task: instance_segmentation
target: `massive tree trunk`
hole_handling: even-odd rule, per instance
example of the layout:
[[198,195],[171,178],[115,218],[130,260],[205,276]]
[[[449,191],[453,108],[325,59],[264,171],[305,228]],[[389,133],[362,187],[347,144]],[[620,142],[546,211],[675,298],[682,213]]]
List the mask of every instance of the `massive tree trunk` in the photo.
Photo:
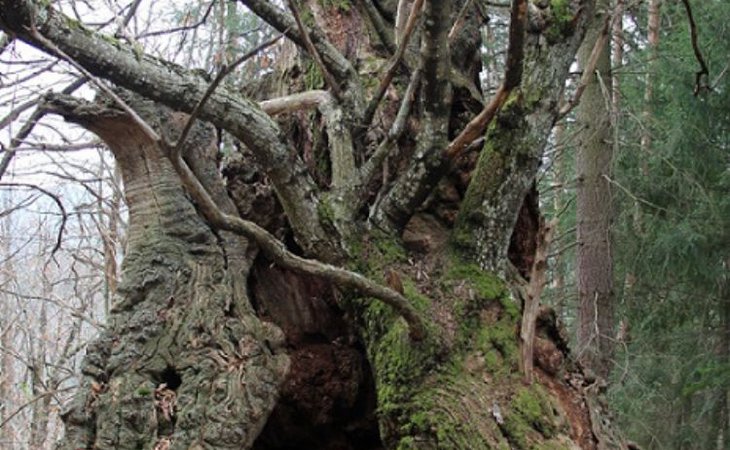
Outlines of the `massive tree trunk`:
[[[493,99],[483,99],[478,85],[481,2],[414,1],[411,16],[398,40],[390,39],[399,6],[403,10],[409,2],[306,2],[322,30],[305,29],[290,13],[265,0],[241,2],[308,52],[312,58],[281,74],[294,95],[257,103],[222,85],[206,97],[207,82],[192,72],[138,53],[123,44],[106,40],[46,7],[23,1],[0,0],[0,26],[32,45],[72,60],[89,72],[158,103],[125,93],[93,104],[64,96],[49,96],[46,107],[98,134],[111,148],[121,168],[130,212],[129,246],[108,329],[88,351],[82,388],[66,418],[67,434],[61,448],[470,448],[618,448],[623,446],[603,417],[599,386],[573,365],[553,314],[547,310],[537,318],[535,384],[524,385],[519,366],[520,299],[505,280],[510,241],[534,239],[535,229],[513,232],[521,210],[534,217],[534,199],[527,201],[550,129],[555,122],[564,81],[594,4],[590,1],[514,2],[511,12],[510,39],[505,82]],[[209,126],[198,123],[182,146],[183,161],[175,155],[181,130],[192,112],[240,141],[240,160],[227,168],[230,199],[215,168],[215,138]],[[368,85],[357,62],[390,59],[394,84]],[[419,54],[391,55],[395,41]],[[325,85],[312,86],[307,70],[318,70]],[[524,277],[532,255],[522,255],[516,265]],[[487,143],[481,153],[468,145],[484,134]],[[297,113],[274,121],[268,114]],[[383,171],[385,159],[396,174]],[[409,22],[419,29],[409,35]],[[257,93],[270,93],[259,83]]]
[[[203,221],[184,192],[181,182],[159,144],[150,140],[128,116],[103,104],[49,104],[67,118],[95,132],[109,144],[121,169],[130,219],[127,254],[108,328],[90,350],[84,368],[85,382],[66,418],[66,436],[62,448],[76,449],[89,447],[123,449],[157,448],[173,441],[175,448],[248,448],[256,439],[278,399],[278,387],[287,371],[288,357],[281,352],[282,331],[255,316],[244,285],[251,257],[247,242],[228,233],[217,233]],[[185,155],[195,161],[194,168],[213,196],[225,193],[214,166],[213,131],[201,127],[195,131]],[[179,119],[168,111],[133,97],[127,100],[144,119],[169,133],[175,133]],[[230,200],[220,206],[234,211]]]

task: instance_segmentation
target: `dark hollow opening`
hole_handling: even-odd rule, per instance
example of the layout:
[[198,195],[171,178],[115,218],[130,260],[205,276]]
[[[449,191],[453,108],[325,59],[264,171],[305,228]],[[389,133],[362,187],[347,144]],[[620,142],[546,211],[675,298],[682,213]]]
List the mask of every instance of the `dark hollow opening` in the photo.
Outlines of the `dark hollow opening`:
[[182,382],[182,378],[173,367],[168,367],[160,374],[160,382],[166,384],[167,388],[172,390],[176,390],[180,386]]

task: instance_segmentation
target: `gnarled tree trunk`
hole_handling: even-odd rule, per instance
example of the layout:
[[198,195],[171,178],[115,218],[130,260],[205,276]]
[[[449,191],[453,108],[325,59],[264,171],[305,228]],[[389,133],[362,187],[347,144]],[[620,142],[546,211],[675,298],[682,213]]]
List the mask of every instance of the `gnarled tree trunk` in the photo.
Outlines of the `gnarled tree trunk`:
[[[278,328],[259,319],[253,312],[244,284],[251,256],[247,254],[247,244],[238,237],[214,232],[200,217],[182,188],[181,182],[159,144],[150,140],[126,114],[103,104],[79,104],[56,102],[49,107],[100,135],[114,152],[122,173],[130,218],[127,254],[108,328],[90,350],[84,368],[85,382],[66,418],[66,436],[62,448],[108,448],[121,449],[164,448],[165,442],[174,444],[172,448],[250,448],[277,402],[278,387],[288,371],[288,357],[280,351],[284,336]],[[201,180],[210,185],[210,192],[223,192],[210,150],[213,136],[210,129],[198,127],[185,153],[194,161]],[[174,134],[179,121],[170,111],[133,97],[128,100],[146,120]]]
[[[481,1],[404,1],[305,2],[320,28],[308,28],[295,20],[296,6],[285,11],[269,0],[246,0],[241,2],[308,53],[300,67],[282,73],[294,95],[257,103],[222,85],[207,95],[208,83],[197,74],[104,39],[45,6],[18,0],[0,0],[0,25],[32,45],[64,56],[90,72],[180,113],[128,94],[113,102],[93,104],[65,97],[49,97],[47,107],[96,133],[109,144],[122,169],[130,214],[129,247],[108,330],[88,352],[83,388],[66,418],[67,432],[62,448],[420,448],[620,448],[622,444],[603,417],[597,386],[573,365],[553,314],[546,310],[537,319],[535,384],[524,385],[519,366],[520,303],[504,278],[511,239],[528,242],[534,238],[535,200],[527,201],[550,130],[557,118],[562,87],[593,8],[593,1],[513,2],[505,83],[492,98],[484,98],[479,87]],[[212,201],[173,150],[186,114],[193,113],[229,133],[240,142],[239,162],[226,168],[235,208],[221,186],[214,163],[211,130],[200,124],[185,142],[183,156]],[[369,83],[365,60],[387,61],[378,87]],[[526,236],[513,232],[524,203]],[[469,147],[480,135],[487,140],[483,151]],[[392,40],[394,22],[404,23],[403,34]],[[531,256],[518,254],[523,276]],[[398,21],[396,11],[410,9],[408,21]],[[307,70],[319,71],[321,77],[306,77]],[[404,56],[392,47],[408,46]],[[256,84],[258,94],[270,92]]]

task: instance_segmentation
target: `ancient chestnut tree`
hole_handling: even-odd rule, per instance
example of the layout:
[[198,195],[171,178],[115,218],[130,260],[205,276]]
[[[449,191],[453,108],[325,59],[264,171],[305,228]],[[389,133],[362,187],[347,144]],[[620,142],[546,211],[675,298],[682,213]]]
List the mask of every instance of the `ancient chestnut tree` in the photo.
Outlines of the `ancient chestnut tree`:
[[[491,93],[482,90],[481,28],[490,18],[487,2],[465,0],[239,1],[300,49],[279,54],[272,70],[251,78],[242,89],[220,82],[237,67],[224,64],[212,78],[141,52],[139,46],[97,33],[40,1],[0,0],[0,26],[6,34],[69,62],[100,91],[95,103],[59,93],[46,96],[44,108],[88,129],[106,141],[121,169],[131,218],[127,254],[108,329],[88,351],[79,395],[66,413],[63,449],[347,448],[620,448],[597,398],[599,386],[572,363],[552,313],[537,310],[531,278],[545,262],[537,241],[545,234],[536,206],[534,181],[551,129],[559,116],[565,79],[595,8],[591,0],[514,0],[503,13],[509,30],[501,84]],[[219,168],[219,136],[223,132],[235,142],[237,152]],[[523,303],[531,305],[520,333]],[[527,365],[519,350],[529,346]]]

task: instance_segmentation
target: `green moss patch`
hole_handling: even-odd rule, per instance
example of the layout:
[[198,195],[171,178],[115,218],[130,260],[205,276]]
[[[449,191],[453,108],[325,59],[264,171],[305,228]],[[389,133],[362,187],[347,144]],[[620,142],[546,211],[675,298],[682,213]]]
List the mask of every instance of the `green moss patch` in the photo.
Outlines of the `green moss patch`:
[[551,0],[550,6],[551,4],[552,20],[550,25],[545,31],[545,36],[549,43],[553,44],[559,41],[564,37],[570,36],[574,31],[574,26],[573,21],[574,17],[570,5],[570,0]]
[[515,447],[522,449],[551,448],[552,444],[549,440],[556,436],[559,430],[561,421],[554,409],[549,396],[539,385],[535,384],[526,387],[522,387],[515,392],[510,403],[510,410],[505,419],[503,430]]

